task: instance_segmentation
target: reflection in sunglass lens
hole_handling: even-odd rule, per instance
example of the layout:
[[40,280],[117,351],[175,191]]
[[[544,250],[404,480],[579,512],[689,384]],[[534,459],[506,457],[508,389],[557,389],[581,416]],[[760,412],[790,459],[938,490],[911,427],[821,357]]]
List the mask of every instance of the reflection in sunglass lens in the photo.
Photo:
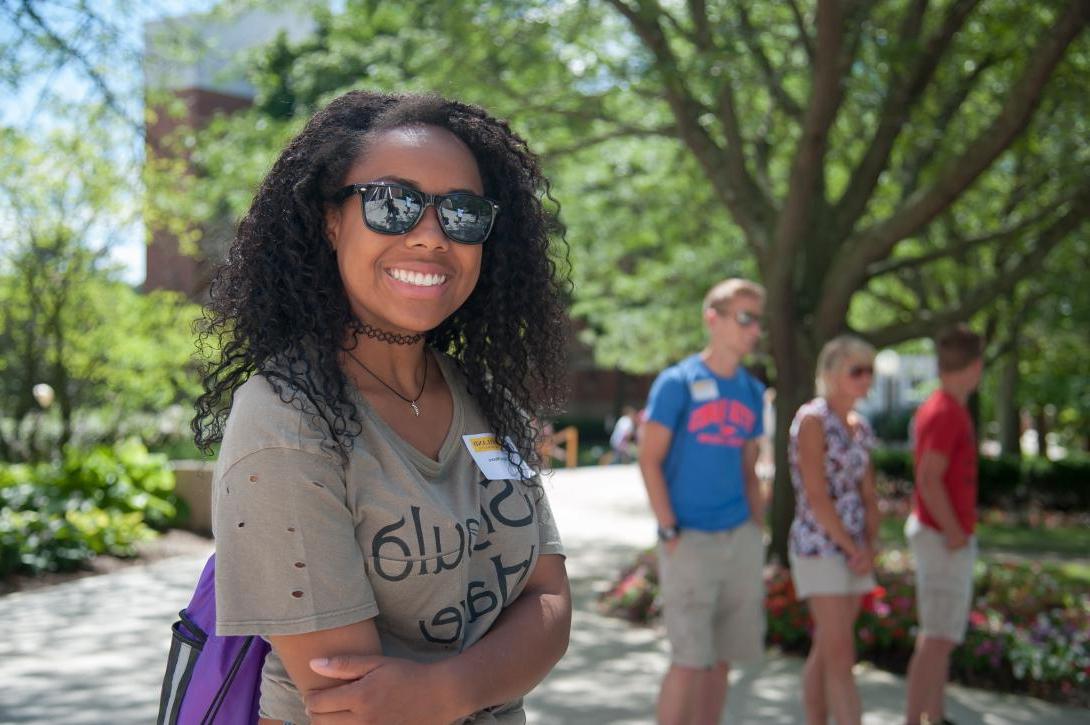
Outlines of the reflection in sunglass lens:
[[397,234],[405,233],[417,223],[423,210],[423,199],[419,193],[407,187],[396,185],[375,185],[367,188],[363,198],[365,220],[371,228],[384,233]]
[[472,194],[455,193],[446,196],[437,206],[441,224],[446,234],[455,240],[465,243],[479,243],[486,238],[491,228],[493,211],[492,206],[487,200]]
[[363,191],[363,217],[368,227],[377,232],[396,235],[407,233],[419,222],[427,206],[435,206],[442,229],[447,236],[457,242],[469,244],[480,244],[486,240],[492,228],[497,207],[489,200],[468,192],[456,192],[444,195],[429,195],[411,187],[395,183],[380,182],[378,183],[346,187],[346,191]]

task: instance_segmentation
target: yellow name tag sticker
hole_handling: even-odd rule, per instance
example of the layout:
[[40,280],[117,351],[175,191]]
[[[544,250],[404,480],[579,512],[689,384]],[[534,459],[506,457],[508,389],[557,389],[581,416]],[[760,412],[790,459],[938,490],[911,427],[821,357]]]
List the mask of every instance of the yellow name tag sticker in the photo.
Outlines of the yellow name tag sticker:
[[[534,474],[532,470],[516,453],[509,456],[494,434],[489,433],[463,435],[463,440],[470,454],[483,475],[489,480],[503,480],[527,478],[532,478]],[[513,451],[515,449],[508,438],[508,443]]]
[[488,452],[501,451],[502,448],[494,435],[484,434],[485,435],[467,436],[465,438],[471,447],[471,451],[480,452]]

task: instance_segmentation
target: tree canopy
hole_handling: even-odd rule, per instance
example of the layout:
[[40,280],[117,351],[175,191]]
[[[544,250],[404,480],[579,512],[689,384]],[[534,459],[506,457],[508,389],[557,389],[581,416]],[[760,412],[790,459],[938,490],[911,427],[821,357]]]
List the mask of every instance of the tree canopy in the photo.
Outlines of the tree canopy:
[[[1072,239],[1090,214],[1087,117],[1090,46],[1084,32],[1090,12],[1087,0],[1051,0],[1035,3],[971,0],[793,0],[785,3],[612,0],[584,3],[455,0],[446,3],[353,1],[340,13],[321,12],[313,38],[295,46],[282,39],[255,57],[256,106],[247,114],[222,120],[202,137],[193,156],[206,205],[210,182],[238,209],[282,139],[321,102],[350,87],[440,91],[482,104],[511,121],[545,157],[568,230],[575,280],[573,308],[600,363],[650,372],[700,343],[697,304],[708,285],[730,274],[756,275],[769,290],[769,346],[775,363],[781,421],[811,393],[815,355],[824,341],[849,328],[883,346],[932,335],[944,323],[969,320],[1042,269],[1051,252]],[[779,431],[780,477],[777,483],[776,547],[780,549],[791,507],[784,471],[785,431]],[[223,154],[237,148],[259,151],[240,162]]]
[[[135,413],[157,413],[194,395],[197,384],[190,361],[194,347],[190,329],[199,309],[172,293],[140,294],[122,281],[107,257],[110,241],[127,216],[118,168],[100,152],[102,136],[92,130],[79,134],[59,129],[40,139],[11,129],[0,130],[0,301],[0,459],[38,459],[73,439],[79,426],[97,425],[103,438],[125,426],[125,418]],[[41,411],[31,391],[43,382],[55,390],[55,401],[49,412]],[[56,434],[41,436],[43,417],[56,421]],[[95,410],[108,412],[91,422]],[[84,429],[84,440],[96,435]]]

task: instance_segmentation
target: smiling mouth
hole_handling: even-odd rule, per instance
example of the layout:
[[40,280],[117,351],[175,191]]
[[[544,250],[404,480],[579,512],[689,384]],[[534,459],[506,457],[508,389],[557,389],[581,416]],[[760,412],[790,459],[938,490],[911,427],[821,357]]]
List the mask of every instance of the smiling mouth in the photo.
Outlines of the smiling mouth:
[[447,275],[439,274],[427,274],[394,268],[387,270],[387,274],[394,279],[400,282],[420,287],[433,287],[443,284],[448,279]]

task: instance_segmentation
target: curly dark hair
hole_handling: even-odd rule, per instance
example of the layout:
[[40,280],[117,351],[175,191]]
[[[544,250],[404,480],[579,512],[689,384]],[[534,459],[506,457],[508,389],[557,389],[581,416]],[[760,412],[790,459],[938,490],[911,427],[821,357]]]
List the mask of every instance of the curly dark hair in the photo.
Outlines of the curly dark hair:
[[[559,410],[564,392],[567,323],[563,301],[568,283],[567,245],[557,215],[545,211],[543,197],[558,207],[533,153],[507,123],[474,106],[436,96],[352,91],[335,99],[313,117],[280,155],[258,190],[222,266],[215,273],[199,336],[201,352],[217,351],[203,371],[204,392],[198,399],[192,426],[197,444],[206,454],[220,440],[235,390],[254,373],[265,376],[283,400],[314,416],[329,445],[345,456],[361,429],[359,415],[350,398],[350,383],[337,362],[347,331],[359,324],[351,311],[325,227],[325,206],[376,132],[407,126],[430,125],[446,128],[466,144],[479,164],[485,195],[497,201],[502,209],[484,246],[479,281],[464,305],[426,335],[426,344],[453,357],[465,376],[469,390],[501,441],[510,436],[522,458],[537,466],[538,419]],[[559,241],[559,249],[549,247],[552,237]]]

